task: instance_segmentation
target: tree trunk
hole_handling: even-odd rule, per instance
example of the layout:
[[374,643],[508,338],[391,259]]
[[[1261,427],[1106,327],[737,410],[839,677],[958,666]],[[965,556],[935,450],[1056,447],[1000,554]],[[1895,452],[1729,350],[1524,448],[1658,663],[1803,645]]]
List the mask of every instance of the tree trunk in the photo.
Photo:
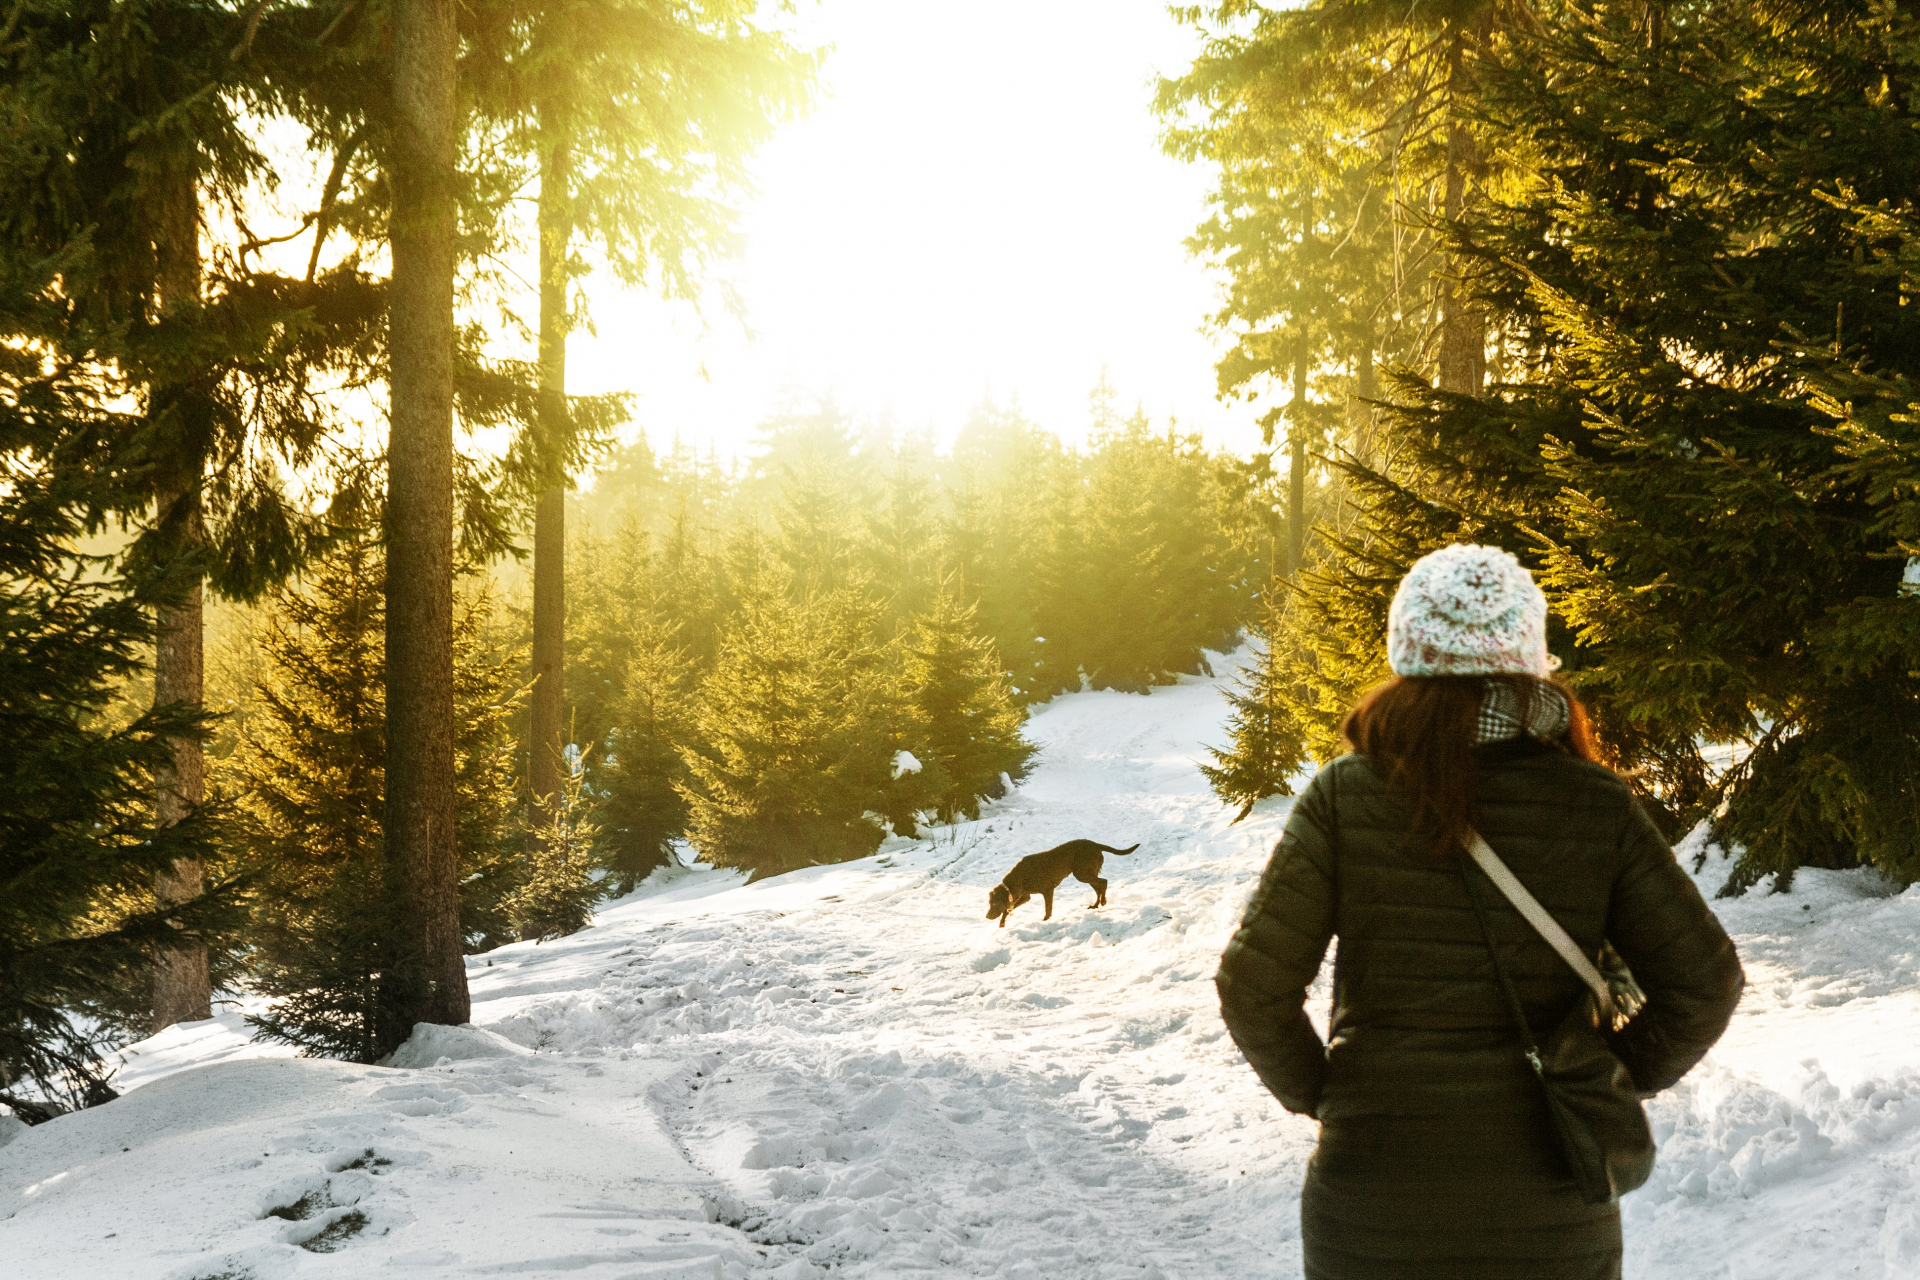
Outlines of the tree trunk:
[[564,126],[551,111],[542,111],[542,171],[539,209],[540,245],[539,270],[540,308],[538,337],[540,464],[546,472],[536,505],[533,558],[533,612],[530,781],[533,800],[553,802],[561,789],[561,752],[565,744],[564,703],[565,575],[565,452],[569,431],[566,400],[567,260],[572,227],[569,191],[571,157]]
[[[1305,509],[1306,444],[1308,406],[1307,387],[1312,351],[1304,314],[1294,317],[1301,327],[1294,372],[1294,390],[1289,412],[1289,442],[1290,446],[1288,523],[1289,547],[1287,576],[1295,580],[1304,562],[1306,528]],[[1313,234],[1313,204],[1310,196],[1303,200],[1301,212],[1302,243],[1303,253]]]
[[470,1015],[460,923],[456,867],[452,679],[452,394],[453,390],[457,35],[453,0],[397,0],[393,10],[393,107],[390,327],[390,418],[386,604],[386,846],[400,894],[399,946],[405,961],[397,1008],[403,1028],[417,1022],[462,1025]]
[[[203,590],[195,581],[185,602],[159,611],[155,667],[155,705],[182,703],[198,706],[203,700]],[[208,957],[205,947],[165,948],[154,953],[151,1030],[157,1032],[177,1022],[211,1017],[211,990]],[[171,741],[172,761],[160,783],[156,807],[156,824],[163,828],[177,823],[204,799],[204,761],[201,741],[179,737]],[[198,859],[175,859],[170,871],[155,874],[155,896],[163,906],[190,902],[201,894],[204,884],[203,867]],[[192,502],[192,495],[170,496],[169,502]]]
[[1352,452],[1363,464],[1372,465],[1374,440],[1375,408],[1373,403],[1378,397],[1375,350],[1370,340],[1356,358],[1356,383],[1354,392],[1349,401],[1348,428],[1353,443]]
[[1307,466],[1307,383],[1309,360],[1309,346],[1303,337],[1296,359],[1289,442],[1290,446],[1288,526],[1289,541],[1288,576],[1295,579],[1303,565],[1306,539],[1305,482]]
[[[1482,159],[1479,144],[1467,124],[1463,104],[1469,90],[1470,71],[1467,62],[1471,47],[1483,41],[1490,29],[1491,11],[1484,6],[1467,27],[1456,26],[1449,51],[1448,87],[1449,109],[1444,213],[1449,228],[1458,224],[1467,209],[1470,184],[1477,178]],[[1440,390],[1477,397],[1484,387],[1486,315],[1463,288],[1461,274],[1464,264],[1460,256],[1450,254],[1441,282],[1441,340],[1438,377]]]
[[[158,278],[162,314],[174,313],[197,302],[201,291],[197,176],[189,163],[170,173],[161,193]],[[203,703],[203,587],[196,577],[182,603],[157,610],[154,705],[182,703],[197,707]],[[204,947],[160,948],[153,957],[151,1030],[157,1032],[177,1022],[211,1017],[211,989],[207,951]],[[171,739],[171,762],[159,782],[155,823],[162,828],[179,822],[205,798],[203,744],[195,738]],[[198,474],[173,476],[157,499],[158,517],[178,531],[172,554],[191,554],[200,537]],[[196,899],[204,889],[203,867],[198,859],[179,859],[154,878],[154,893],[162,907]]]

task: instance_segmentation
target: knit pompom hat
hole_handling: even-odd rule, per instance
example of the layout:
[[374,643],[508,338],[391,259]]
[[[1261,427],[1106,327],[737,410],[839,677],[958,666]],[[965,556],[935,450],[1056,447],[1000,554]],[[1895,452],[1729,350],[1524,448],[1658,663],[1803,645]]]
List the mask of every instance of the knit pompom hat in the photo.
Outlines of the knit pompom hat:
[[1400,583],[1390,608],[1388,634],[1389,665],[1400,676],[1523,674],[1545,677],[1558,665],[1546,649],[1546,599],[1530,575],[1512,554],[1494,546],[1452,545],[1434,551],[1415,563]]

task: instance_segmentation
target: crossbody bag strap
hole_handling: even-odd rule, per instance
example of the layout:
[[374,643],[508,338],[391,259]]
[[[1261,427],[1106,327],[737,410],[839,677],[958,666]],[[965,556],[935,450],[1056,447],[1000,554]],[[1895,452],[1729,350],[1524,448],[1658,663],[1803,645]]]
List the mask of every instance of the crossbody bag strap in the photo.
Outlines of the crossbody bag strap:
[[1537,1075],[1544,1075],[1544,1066],[1520,997],[1499,958],[1498,949],[1485,908],[1480,897],[1480,892],[1466,868],[1461,867],[1463,883],[1487,948],[1498,984],[1502,991],[1525,1050],[1524,1056]]
[[1612,989],[1597,968],[1547,910],[1539,903],[1477,832],[1467,828],[1467,849],[1476,864],[1537,932],[1577,974],[1594,993],[1601,1009],[1613,1007]]

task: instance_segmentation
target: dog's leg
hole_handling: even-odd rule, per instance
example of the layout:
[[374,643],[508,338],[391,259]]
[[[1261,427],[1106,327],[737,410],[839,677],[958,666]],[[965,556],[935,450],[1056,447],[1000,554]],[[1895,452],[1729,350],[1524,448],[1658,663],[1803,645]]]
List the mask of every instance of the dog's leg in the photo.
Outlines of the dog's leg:
[[1107,904],[1106,891],[1108,882],[1103,878],[1095,877],[1088,881],[1096,893],[1096,901],[1089,905],[1089,910]]
[[1043,915],[1043,921],[1050,919],[1053,903],[1053,891],[1050,889],[1044,892],[1043,897],[1045,907],[1045,911]]

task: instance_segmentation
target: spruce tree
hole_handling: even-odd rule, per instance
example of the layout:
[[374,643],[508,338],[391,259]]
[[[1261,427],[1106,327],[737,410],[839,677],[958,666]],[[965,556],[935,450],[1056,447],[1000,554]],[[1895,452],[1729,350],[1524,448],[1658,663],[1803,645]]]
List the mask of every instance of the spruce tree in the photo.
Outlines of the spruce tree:
[[845,587],[856,573],[860,531],[855,515],[864,505],[865,495],[849,482],[849,454],[836,457],[823,451],[809,451],[794,463],[783,464],[776,517],[778,533],[774,547],[798,590],[824,595]]
[[370,1062],[403,1041],[412,1030],[396,982],[397,893],[383,835],[385,720],[380,694],[384,673],[382,576],[377,548],[357,540],[314,565],[303,589],[273,592],[257,639],[269,662],[269,675],[256,692],[261,712],[219,781],[238,795],[243,817],[240,858],[259,883],[250,983],[273,1001],[269,1012],[252,1020],[263,1035],[321,1055]]
[[1137,414],[1128,420],[1107,423],[1094,439],[1083,511],[1084,560],[1072,570],[1084,599],[1074,632],[1073,654],[1092,687],[1143,693],[1166,674],[1160,667],[1167,638],[1156,587],[1162,585],[1166,539],[1151,516],[1156,473],[1144,415]]
[[[252,129],[280,107],[283,40],[254,41],[262,14],[219,3],[141,0],[138,4],[20,5],[0,72],[0,91],[17,126],[0,155],[0,204],[7,208],[0,246],[13,271],[48,272],[65,302],[63,324],[28,335],[17,326],[33,312],[7,307],[6,339],[58,345],[113,379],[138,410],[125,424],[145,457],[120,516],[139,531],[131,553],[142,561],[179,561],[192,582],[162,608],[152,667],[158,703],[202,701],[204,589],[247,600],[298,564],[323,521],[286,493],[288,472],[308,468],[335,419],[311,381],[365,367],[365,341],[384,303],[377,286],[352,265],[294,280],[262,264],[246,221],[252,196],[278,179]],[[151,1007],[155,1026],[208,1015],[211,993],[207,954],[189,946],[155,956]],[[177,820],[201,799],[204,760],[192,735],[176,740],[173,763],[157,799],[163,822]],[[203,868],[190,861],[162,872],[153,889],[164,902],[188,901],[200,892]],[[201,257],[203,230],[225,221],[239,230],[237,251]],[[275,31],[300,16],[274,16]]]
[[[39,350],[6,348],[0,364],[9,409],[0,419],[0,636],[0,973],[0,1101],[30,1123],[113,1097],[96,1022],[82,1015],[90,1004],[117,1005],[129,972],[145,968],[156,948],[217,942],[230,886],[183,904],[158,907],[146,894],[154,876],[180,859],[205,860],[214,854],[215,813],[200,807],[163,826],[155,821],[155,793],[172,758],[171,738],[205,736],[206,718],[200,707],[176,704],[143,710],[129,723],[116,725],[106,715],[118,684],[140,670],[142,646],[152,641],[154,605],[179,599],[187,584],[178,576],[132,576],[103,558],[80,555],[75,544],[126,497],[117,486],[134,483],[107,405],[91,401],[92,380]],[[148,904],[105,923],[97,917],[101,905],[116,898]]]
[[1030,610],[1034,621],[1036,663],[1030,691],[1036,701],[1082,689],[1089,633],[1102,625],[1115,608],[1125,609],[1127,601],[1100,598],[1088,571],[1095,558],[1105,552],[1090,539],[1085,461],[1076,451],[1062,450],[1049,466],[1029,479],[1043,495],[1043,506],[1030,528],[1037,545],[1026,584]]
[[993,642],[1016,693],[1025,702],[1041,701],[1053,691],[1043,688],[1046,647],[1037,620],[1045,596],[1040,584],[1048,494],[1047,479],[1061,463],[1059,444],[1014,409],[1004,410],[984,401],[971,412],[954,444],[950,479],[945,485],[948,511],[941,530],[944,566],[958,571],[960,591],[977,607],[981,629]]
[[1533,23],[1485,0],[1411,9],[1388,0],[1321,0],[1289,9],[1216,1],[1179,10],[1206,42],[1188,73],[1160,83],[1158,101],[1171,154],[1217,165],[1216,213],[1200,228],[1193,243],[1227,270],[1231,283],[1216,321],[1235,341],[1220,367],[1222,391],[1247,394],[1294,389],[1293,402],[1262,419],[1269,433],[1284,416],[1298,460],[1326,425],[1303,394],[1318,369],[1409,363],[1433,370],[1443,391],[1478,395],[1487,357],[1486,317],[1469,285],[1477,260],[1448,243],[1446,233],[1504,171],[1506,158],[1481,116],[1481,68],[1489,51]]
[[[1299,718],[1317,753],[1333,749],[1330,721],[1378,667],[1387,600],[1406,564],[1441,541],[1496,541],[1520,553],[1542,580],[1555,612],[1552,646],[1593,708],[1605,747],[1675,829],[1713,813],[1722,839],[1741,851],[1728,891],[1801,865],[1870,860],[1901,879],[1920,874],[1913,608],[1899,581],[1913,542],[1904,518],[1913,468],[1905,391],[1915,347],[1901,283],[1907,174],[1918,170],[1906,104],[1914,73],[1906,16],[1862,4],[1807,11],[1787,24],[1765,3],[1664,8],[1655,22],[1612,9],[1508,34],[1476,71],[1477,115],[1511,166],[1506,196],[1459,218],[1446,230],[1501,341],[1505,379],[1477,399],[1401,380],[1376,455],[1344,469],[1360,519],[1329,540],[1304,579],[1292,645]],[[1739,765],[1715,773],[1701,754],[1703,740],[1748,745]]]
[[1253,628],[1260,644],[1256,663],[1242,672],[1226,695],[1232,710],[1226,725],[1230,741],[1227,749],[1208,748],[1215,764],[1198,766],[1204,778],[1223,802],[1239,806],[1234,822],[1245,818],[1257,802],[1273,795],[1292,795],[1291,779],[1307,761],[1306,743],[1301,720],[1283,698],[1292,674],[1283,658],[1289,623],[1283,585],[1278,578],[1270,580],[1263,600],[1264,610]]
[[[317,1054],[371,1062],[403,1042],[412,1030],[410,976],[395,938],[405,919],[396,861],[385,839],[384,564],[377,545],[353,538],[313,565],[301,586],[274,591],[258,640],[269,661],[269,677],[258,690],[260,708],[238,751],[218,777],[240,806],[239,859],[255,884],[251,986],[273,1000],[268,1012],[252,1020],[262,1035]],[[509,656],[484,641],[489,601],[483,592],[466,596],[455,623],[456,786],[463,949],[483,949],[515,937],[504,902],[524,878],[514,851],[520,829],[514,809],[512,747],[507,725],[517,683]]]
[[936,585],[937,527],[933,514],[934,492],[931,477],[933,460],[930,440],[897,442],[880,484],[877,509],[866,517],[862,551],[865,565],[877,589],[890,600],[889,612],[897,625],[925,607]]
[[1003,776],[1016,782],[1025,776],[1035,749],[1020,733],[1027,713],[1007,682],[990,640],[976,632],[976,608],[961,602],[955,581],[942,582],[927,611],[914,617],[903,646],[904,668],[902,675],[910,717],[906,738],[922,770],[908,787],[946,823],[977,817],[981,800],[1004,795]]
[[[583,749],[592,748],[590,778],[609,763],[608,737],[618,719],[618,708],[639,637],[655,614],[659,569],[651,535],[635,513],[627,513],[610,530],[578,526],[570,543],[567,579],[577,587],[569,626],[567,666],[573,673],[569,738]],[[542,749],[529,737],[526,751]],[[556,768],[564,772],[565,764],[556,757]]]
[[891,733],[873,734],[869,710],[882,699],[874,685],[871,656],[861,651],[866,638],[849,635],[844,620],[854,610],[843,600],[814,598],[795,603],[778,580],[765,573],[749,587],[723,638],[717,664],[702,683],[690,743],[681,750],[690,776],[680,787],[688,806],[688,838],[704,860],[716,866],[747,868],[755,880],[797,868],[866,856],[878,845],[885,831],[865,815],[879,800],[892,758]]
[[695,297],[706,290],[702,267],[735,247],[733,200],[746,188],[745,158],[806,95],[813,60],[795,50],[783,34],[759,26],[754,4],[728,0],[691,6],[654,0],[567,0],[526,11],[508,29],[525,40],[511,52],[488,105],[510,122],[507,138],[531,157],[538,176],[538,350],[540,405],[528,448],[534,504],[531,785],[536,798],[557,794],[562,784],[555,771],[563,728],[565,497],[590,425],[566,393],[566,343],[578,313],[572,285],[587,272],[576,245],[591,242],[624,283],[654,285],[672,296]]
[[592,923],[592,908],[604,895],[604,884],[595,874],[599,826],[591,819],[591,800],[584,794],[585,780],[584,754],[576,751],[565,762],[564,785],[556,795],[535,798],[532,839],[519,884],[501,902],[521,941],[543,941],[574,934]]
[[624,689],[614,711],[608,749],[610,758],[600,772],[602,860],[618,895],[628,893],[654,869],[671,863],[673,842],[685,834],[689,811],[682,791],[689,779],[681,748],[690,742],[695,672],[686,650],[679,644],[680,626],[649,619],[635,636],[624,677]]
[[680,638],[697,673],[708,670],[717,656],[721,619],[732,603],[721,551],[722,534],[715,520],[696,509],[691,495],[683,495],[660,542],[656,597],[658,613],[680,627]]

